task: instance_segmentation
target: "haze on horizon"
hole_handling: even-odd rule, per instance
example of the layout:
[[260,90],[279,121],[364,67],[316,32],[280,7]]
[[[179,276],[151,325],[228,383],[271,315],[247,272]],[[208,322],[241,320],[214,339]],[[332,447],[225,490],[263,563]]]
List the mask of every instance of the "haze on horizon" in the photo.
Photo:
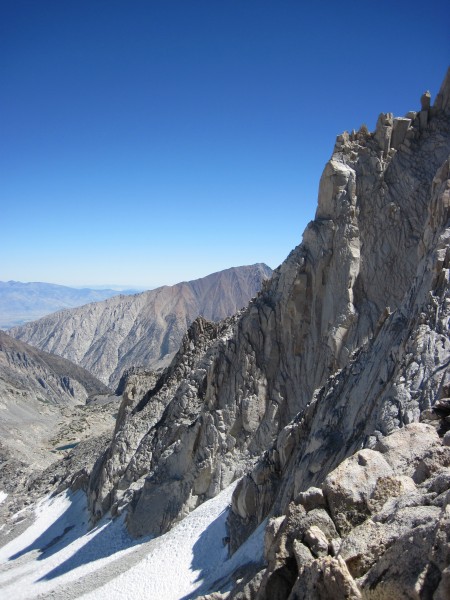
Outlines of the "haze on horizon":
[[320,174],[332,151],[335,136],[345,130],[358,129],[363,122],[372,130],[380,110],[400,115],[419,108],[420,95],[429,88],[433,101],[447,69],[450,46],[448,31],[450,8],[443,0],[364,3],[316,3],[306,8],[296,0],[200,1],[193,3],[178,0],[94,1],[18,0],[0,6],[0,82],[2,90],[0,165],[0,198],[2,223],[0,280],[40,281],[80,287],[117,286],[145,289],[192,279],[233,266],[264,262],[274,269],[300,241],[305,226],[314,216]]

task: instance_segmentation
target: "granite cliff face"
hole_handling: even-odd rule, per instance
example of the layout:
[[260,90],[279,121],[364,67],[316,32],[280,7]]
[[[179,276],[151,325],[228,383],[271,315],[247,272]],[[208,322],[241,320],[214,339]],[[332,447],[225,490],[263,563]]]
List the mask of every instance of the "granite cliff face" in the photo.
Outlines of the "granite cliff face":
[[[92,514],[127,512],[127,526],[134,535],[164,532],[185,514],[246,473],[235,489],[229,523],[229,542],[231,553],[269,516],[265,566],[249,576],[230,594],[215,593],[210,598],[401,598],[392,559],[401,547],[394,544],[395,535],[385,530],[367,562],[353,555],[359,543],[367,554],[372,523],[398,522],[405,549],[410,538],[421,540],[422,566],[398,567],[416,597],[444,598],[448,587],[448,495],[450,458],[448,454],[450,341],[449,337],[450,139],[450,71],[432,107],[429,94],[423,94],[421,110],[400,118],[382,113],[372,134],[365,129],[338,137],[333,155],[322,175],[316,219],[308,225],[301,244],[293,251],[243,313],[218,325],[199,319],[191,327],[169,369],[142,396],[135,380],[126,385],[112,444],[96,464],[88,486]],[[385,455],[402,440],[392,441],[399,430],[410,453]],[[358,525],[366,528],[354,542],[344,541]],[[420,498],[407,504],[410,491],[416,492]],[[441,495],[432,509],[421,510]],[[408,520],[400,511],[411,508]]]
[[182,337],[193,320],[200,315],[210,320],[217,321],[233,314],[244,306],[260,289],[263,281],[271,276],[271,269],[262,263],[253,266],[232,268],[194,281],[181,283],[174,286],[166,286],[131,296],[118,296],[104,301],[57,313],[9,331],[11,335],[38,348],[64,357],[84,367],[105,383],[115,387],[125,369],[137,366],[156,367],[167,363],[179,347]]

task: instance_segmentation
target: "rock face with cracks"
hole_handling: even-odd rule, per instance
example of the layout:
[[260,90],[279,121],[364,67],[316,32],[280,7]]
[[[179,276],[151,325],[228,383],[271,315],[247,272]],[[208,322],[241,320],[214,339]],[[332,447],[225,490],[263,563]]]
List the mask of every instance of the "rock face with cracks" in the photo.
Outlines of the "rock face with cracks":
[[95,466],[88,484],[92,514],[127,512],[127,526],[134,535],[164,532],[185,514],[238,478],[228,523],[230,552],[234,552],[259,524],[268,518],[265,569],[238,583],[233,592],[215,592],[210,598],[446,598],[449,590],[448,520],[450,396],[449,279],[450,257],[450,73],[433,105],[423,101],[421,110],[399,119],[389,113],[380,115],[375,132],[360,131],[338,136],[333,155],[322,174],[316,218],[307,226],[302,242],[286,259],[260,293],[241,314],[217,325],[199,318],[186,335],[175,360],[145,395],[135,392],[137,385],[126,386],[113,441]]

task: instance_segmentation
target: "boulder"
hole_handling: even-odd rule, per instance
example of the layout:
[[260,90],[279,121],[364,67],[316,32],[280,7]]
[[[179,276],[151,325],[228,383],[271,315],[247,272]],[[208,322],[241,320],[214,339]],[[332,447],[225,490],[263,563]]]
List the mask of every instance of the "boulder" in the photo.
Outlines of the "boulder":
[[412,423],[386,437],[379,440],[374,448],[383,455],[383,459],[391,466],[394,473],[400,475],[407,475],[414,478],[415,475],[421,461],[432,449],[441,447],[440,438],[435,428],[424,423]]
[[319,527],[313,525],[307,529],[304,535],[303,540],[304,544],[310,549],[313,555],[317,557],[324,556],[328,554],[329,544],[327,537]]
[[308,512],[314,508],[324,508],[326,505],[326,501],[323,492],[321,488],[314,487],[310,487],[305,492],[301,492],[296,499],[297,503],[302,504]]
[[356,583],[349,572],[345,563],[341,558],[333,558],[328,556],[315,560],[303,567],[289,597],[289,600],[360,600],[362,597]]
[[334,521],[341,533],[346,533],[350,528],[363,522],[370,514],[369,501],[379,478],[389,476],[393,474],[392,468],[379,452],[365,449],[342,462],[324,481],[323,490]]

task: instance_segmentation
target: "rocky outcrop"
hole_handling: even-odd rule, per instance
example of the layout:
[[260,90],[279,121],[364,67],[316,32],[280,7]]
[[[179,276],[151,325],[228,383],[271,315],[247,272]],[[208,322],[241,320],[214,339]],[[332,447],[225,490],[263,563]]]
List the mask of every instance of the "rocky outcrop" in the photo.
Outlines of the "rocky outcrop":
[[[398,120],[388,113],[380,116],[374,134],[365,129],[340,136],[320,182],[317,218],[308,225],[302,241],[241,315],[219,326],[199,320],[188,333],[174,362],[142,399],[125,392],[114,440],[95,468],[90,481],[90,500],[93,513],[126,511],[128,528],[134,535],[163,532],[194,507],[246,473],[235,488],[229,522],[229,545],[232,553],[264,519],[270,517],[266,554],[268,568],[257,574],[258,582],[241,587],[235,598],[321,598],[396,597],[395,566],[389,571],[387,564],[403,546],[395,546],[393,530],[403,541],[424,535],[411,567],[401,563],[406,585],[423,591],[409,597],[444,597],[448,583],[446,545],[446,502],[429,503],[431,486],[441,486],[436,498],[448,490],[446,433],[450,411],[449,265],[450,213],[450,72],[433,106],[423,100],[421,110]],[[382,512],[390,498],[409,499],[421,485],[417,507],[401,503],[389,513],[398,524],[390,531],[380,525],[392,518]],[[367,560],[355,557],[348,537],[365,527],[353,547],[367,546]],[[372,522],[381,535],[378,550],[369,549]],[[387,582],[386,595],[370,596],[370,589],[382,594],[382,582]]]
[[[283,513],[291,499],[303,490],[324,480],[327,474],[351,453],[362,447],[371,448],[383,435],[387,435],[397,428],[418,420],[447,393],[447,366],[450,355],[450,342],[448,334],[448,283],[447,278],[449,161],[447,157],[435,173],[428,192],[428,214],[415,245],[416,267],[402,301],[398,305],[392,295],[384,311],[380,311],[378,322],[374,321],[349,358],[346,365],[329,377],[324,386],[311,395],[309,403],[279,435],[274,449],[270,454],[271,474],[267,482],[261,479],[260,472],[266,472],[267,453],[251,473],[238,485],[230,526],[235,533],[235,544],[239,545],[243,531],[247,533],[263,519],[268,512],[262,508],[269,505],[274,513]],[[247,493],[254,499],[255,507],[250,516],[237,510],[239,494],[244,504]],[[435,113],[434,123],[449,136],[449,113]],[[402,253],[399,245],[398,263],[391,263],[392,275],[384,271],[385,280],[390,277],[393,289],[397,280],[397,266],[402,263]],[[406,269],[413,258],[408,242],[403,264]],[[431,148],[429,136],[423,133],[422,143]],[[364,317],[369,311],[360,310],[357,318],[369,323]],[[448,95],[450,82],[448,78],[442,90]],[[407,173],[394,181],[394,190],[397,181],[407,181]],[[383,241],[382,237],[375,242],[381,252]],[[382,283],[372,270],[378,288]],[[274,491],[273,478],[281,482]],[[379,292],[375,288],[369,305]],[[370,289],[368,281],[363,284],[366,291]],[[412,198],[406,194],[404,200],[409,203]],[[414,161],[414,173],[420,167]],[[367,298],[364,293],[364,304],[367,308]],[[404,271],[398,278],[400,286]],[[428,134],[434,121],[430,120]],[[350,326],[356,329],[361,323]]]
[[231,593],[215,594],[211,598],[266,600],[285,597],[291,600],[386,598],[391,600],[407,598],[447,598],[450,590],[448,576],[450,561],[448,542],[450,538],[450,448],[431,425],[412,423],[384,438],[372,449],[361,449],[345,460],[326,477],[320,488],[309,488],[290,502],[282,516],[270,518],[266,529],[265,548],[266,568],[256,576],[255,585],[248,581],[246,592],[237,588]]
[[[196,423],[204,404],[207,371],[229,339],[239,318],[239,314],[217,324],[198,317],[184,336],[180,349],[169,368],[155,382],[146,394],[141,394],[142,376],[132,372],[126,382],[113,440],[106,453],[100,458],[92,472],[89,489],[89,498],[93,514],[98,517],[110,508],[115,515],[130,507],[130,501],[133,501],[135,519],[129,521],[129,529],[137,535],[147,532],[158,534],[169,528],[173,521],[199,504],[207,497],[212,497],[233,480],[231,473],[226,480],[211,481],[212,468],[221,454],[220,450],[234,442],[232,436],[211,430],[209,416],[205,414],[205,427],[210,430],[213,437],[209,439],[207,431],[201,434],[207,438],[198,437],[203,425]],[[189,469],[189,482],[187,486],[178,476]],[[152,503],[152,512],[148,512],[148,502]],[[143,379],[148,382],[150,374],[146,374]],[[196,493],[191,495],[191,484]]]
[[233,268],[210,275],[204,278],[171,286],[166,286],[131,296],[117,296],[108,300],[53,314],[36,321],[10,330],[11,335],[40,349],[66,358],[84,367],[106,384],[116,387],[124,370],[131,367],[142,366],[153,369],[166,365],[177,351],[184,333],[195,318],[199,315],[216,322],[233,314],[245,306],[260,289],[263,281],[271,276],[271,269],[262,263],[250,266]]

